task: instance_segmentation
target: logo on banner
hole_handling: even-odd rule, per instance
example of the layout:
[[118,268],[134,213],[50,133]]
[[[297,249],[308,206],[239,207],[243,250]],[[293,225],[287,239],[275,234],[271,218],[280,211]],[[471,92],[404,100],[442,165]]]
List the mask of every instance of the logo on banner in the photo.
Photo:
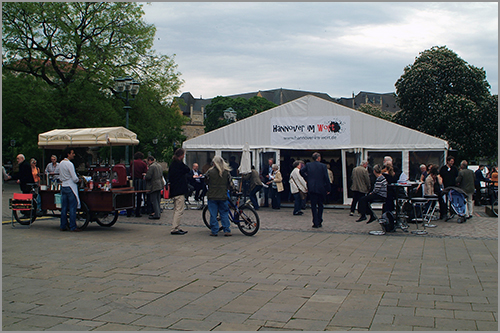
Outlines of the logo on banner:
[[313,143],[316,145],[350,144],[350,117],[347,116],[343,117],[294,117],[272,118],[271,123],[271,140],[273,144],[286,145],[294,145],[304,143]]

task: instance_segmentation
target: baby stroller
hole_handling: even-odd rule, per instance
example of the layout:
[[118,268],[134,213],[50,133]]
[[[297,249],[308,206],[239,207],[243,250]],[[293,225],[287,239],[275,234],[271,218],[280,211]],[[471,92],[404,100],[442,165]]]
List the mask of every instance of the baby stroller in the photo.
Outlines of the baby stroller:
[[466,210],[466,193],[462,189],[455,187],[448,187],[443,190],[443,193],[447,195],[449,206],[449,214],[445,219],[445,222],[452,218],[456,215],[458,216],[458,223],[463,223],[467,221],[465,216]]

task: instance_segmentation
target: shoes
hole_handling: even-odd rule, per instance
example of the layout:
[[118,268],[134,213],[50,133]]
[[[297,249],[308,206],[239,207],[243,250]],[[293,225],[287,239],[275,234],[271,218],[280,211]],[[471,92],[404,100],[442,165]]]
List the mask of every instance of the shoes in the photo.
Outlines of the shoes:
[[354,213],[352,212],[350,212],[349,216],[354,216]]
[[373,216],[369,217],[371,218],[365,223],[367,224],[371,223],[376,220],[377,220],[377,217]]
[[231,232],[225,232],[224,235],[226,237],[232,236]]
[[187,231],[184,231],[180,229],[179,229],[175,231],[172,231],[171,234],[174,235],[183,235],[187,233]]
[[82,230],[78,228],[74,229],[69,231],[76,232],[81,232]]
[[361,222],[367,219],[367,217],[366,216],[362,216],[357,220],[355,221],[357,222]]
[[153,215],[151,215],[147,218],[152,219],[160,219],[159,215],[158,217],[157,217]]
[[322,224],[319,224],[319,228],[322,228]]
[[64,228],[59,230],[62,231],[67,231],[71,230],[67,227]]
[[208,235],[215,237],[219,236],[218,235],[213,233],[211,233]]
[[298,212],[293,214],[294,215],[303,215],[303,212],[301,211]]
[[312,228],[319,228],[319,226],[315,225],[313,225]]
[[134,216],[136,217],[142,217],[142,215],[140,214],[136,215]]

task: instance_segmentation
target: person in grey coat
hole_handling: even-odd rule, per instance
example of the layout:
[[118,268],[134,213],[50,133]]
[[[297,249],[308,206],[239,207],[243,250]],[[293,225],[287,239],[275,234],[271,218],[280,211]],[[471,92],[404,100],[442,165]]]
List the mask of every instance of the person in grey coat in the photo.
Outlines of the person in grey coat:
[[460,170],[456,179],[456,185],[464,191],[467,195],[467,206],[466,215],[471,219],[473,212],[473,197],[475,188],[474,184],[475,180],[475,175],[473,171],[468,168],[468,162],[465,160],[463,160],[460,165]]
[[150,219],[160,219],[160,209],[161,191],[163,187],[163,178],[162,168],[160,164],[158,164],[153,156],[148,156],[147,161],[148,166],[148,170],[145,175],[146,185],[146,190],[150,191],[149,193],[152,206],[154,213],[148,217]]
[[350,216],[353,216],[357,205],[359,201],[359,199],[366,195],[369,191],[371,186],[369,174],[367,170],[368,162],[365,160],[363,160],[360,165],[354,168],[352,172],[352,183],[351,187],[352,195],[352,202],[350,210]]

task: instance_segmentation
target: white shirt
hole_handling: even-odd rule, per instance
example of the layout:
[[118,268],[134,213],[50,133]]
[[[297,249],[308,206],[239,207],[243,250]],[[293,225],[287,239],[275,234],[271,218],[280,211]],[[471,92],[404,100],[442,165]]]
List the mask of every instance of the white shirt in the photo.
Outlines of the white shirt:
[[64,159],[59,165],[59,180],[62,181],[62,187],[70,187],[77,199],[77,208],[80,208],[80,203],[77,184],[79,180],[76,174],[75,168],[73,163],[67,159]]
[[78,182],[78,178],[76,174],[75,168],[72,162],[71,163],[68,159],[64,159],[59,165],[59,178],[62,182],[62,186],[65,187],[71,187]]

